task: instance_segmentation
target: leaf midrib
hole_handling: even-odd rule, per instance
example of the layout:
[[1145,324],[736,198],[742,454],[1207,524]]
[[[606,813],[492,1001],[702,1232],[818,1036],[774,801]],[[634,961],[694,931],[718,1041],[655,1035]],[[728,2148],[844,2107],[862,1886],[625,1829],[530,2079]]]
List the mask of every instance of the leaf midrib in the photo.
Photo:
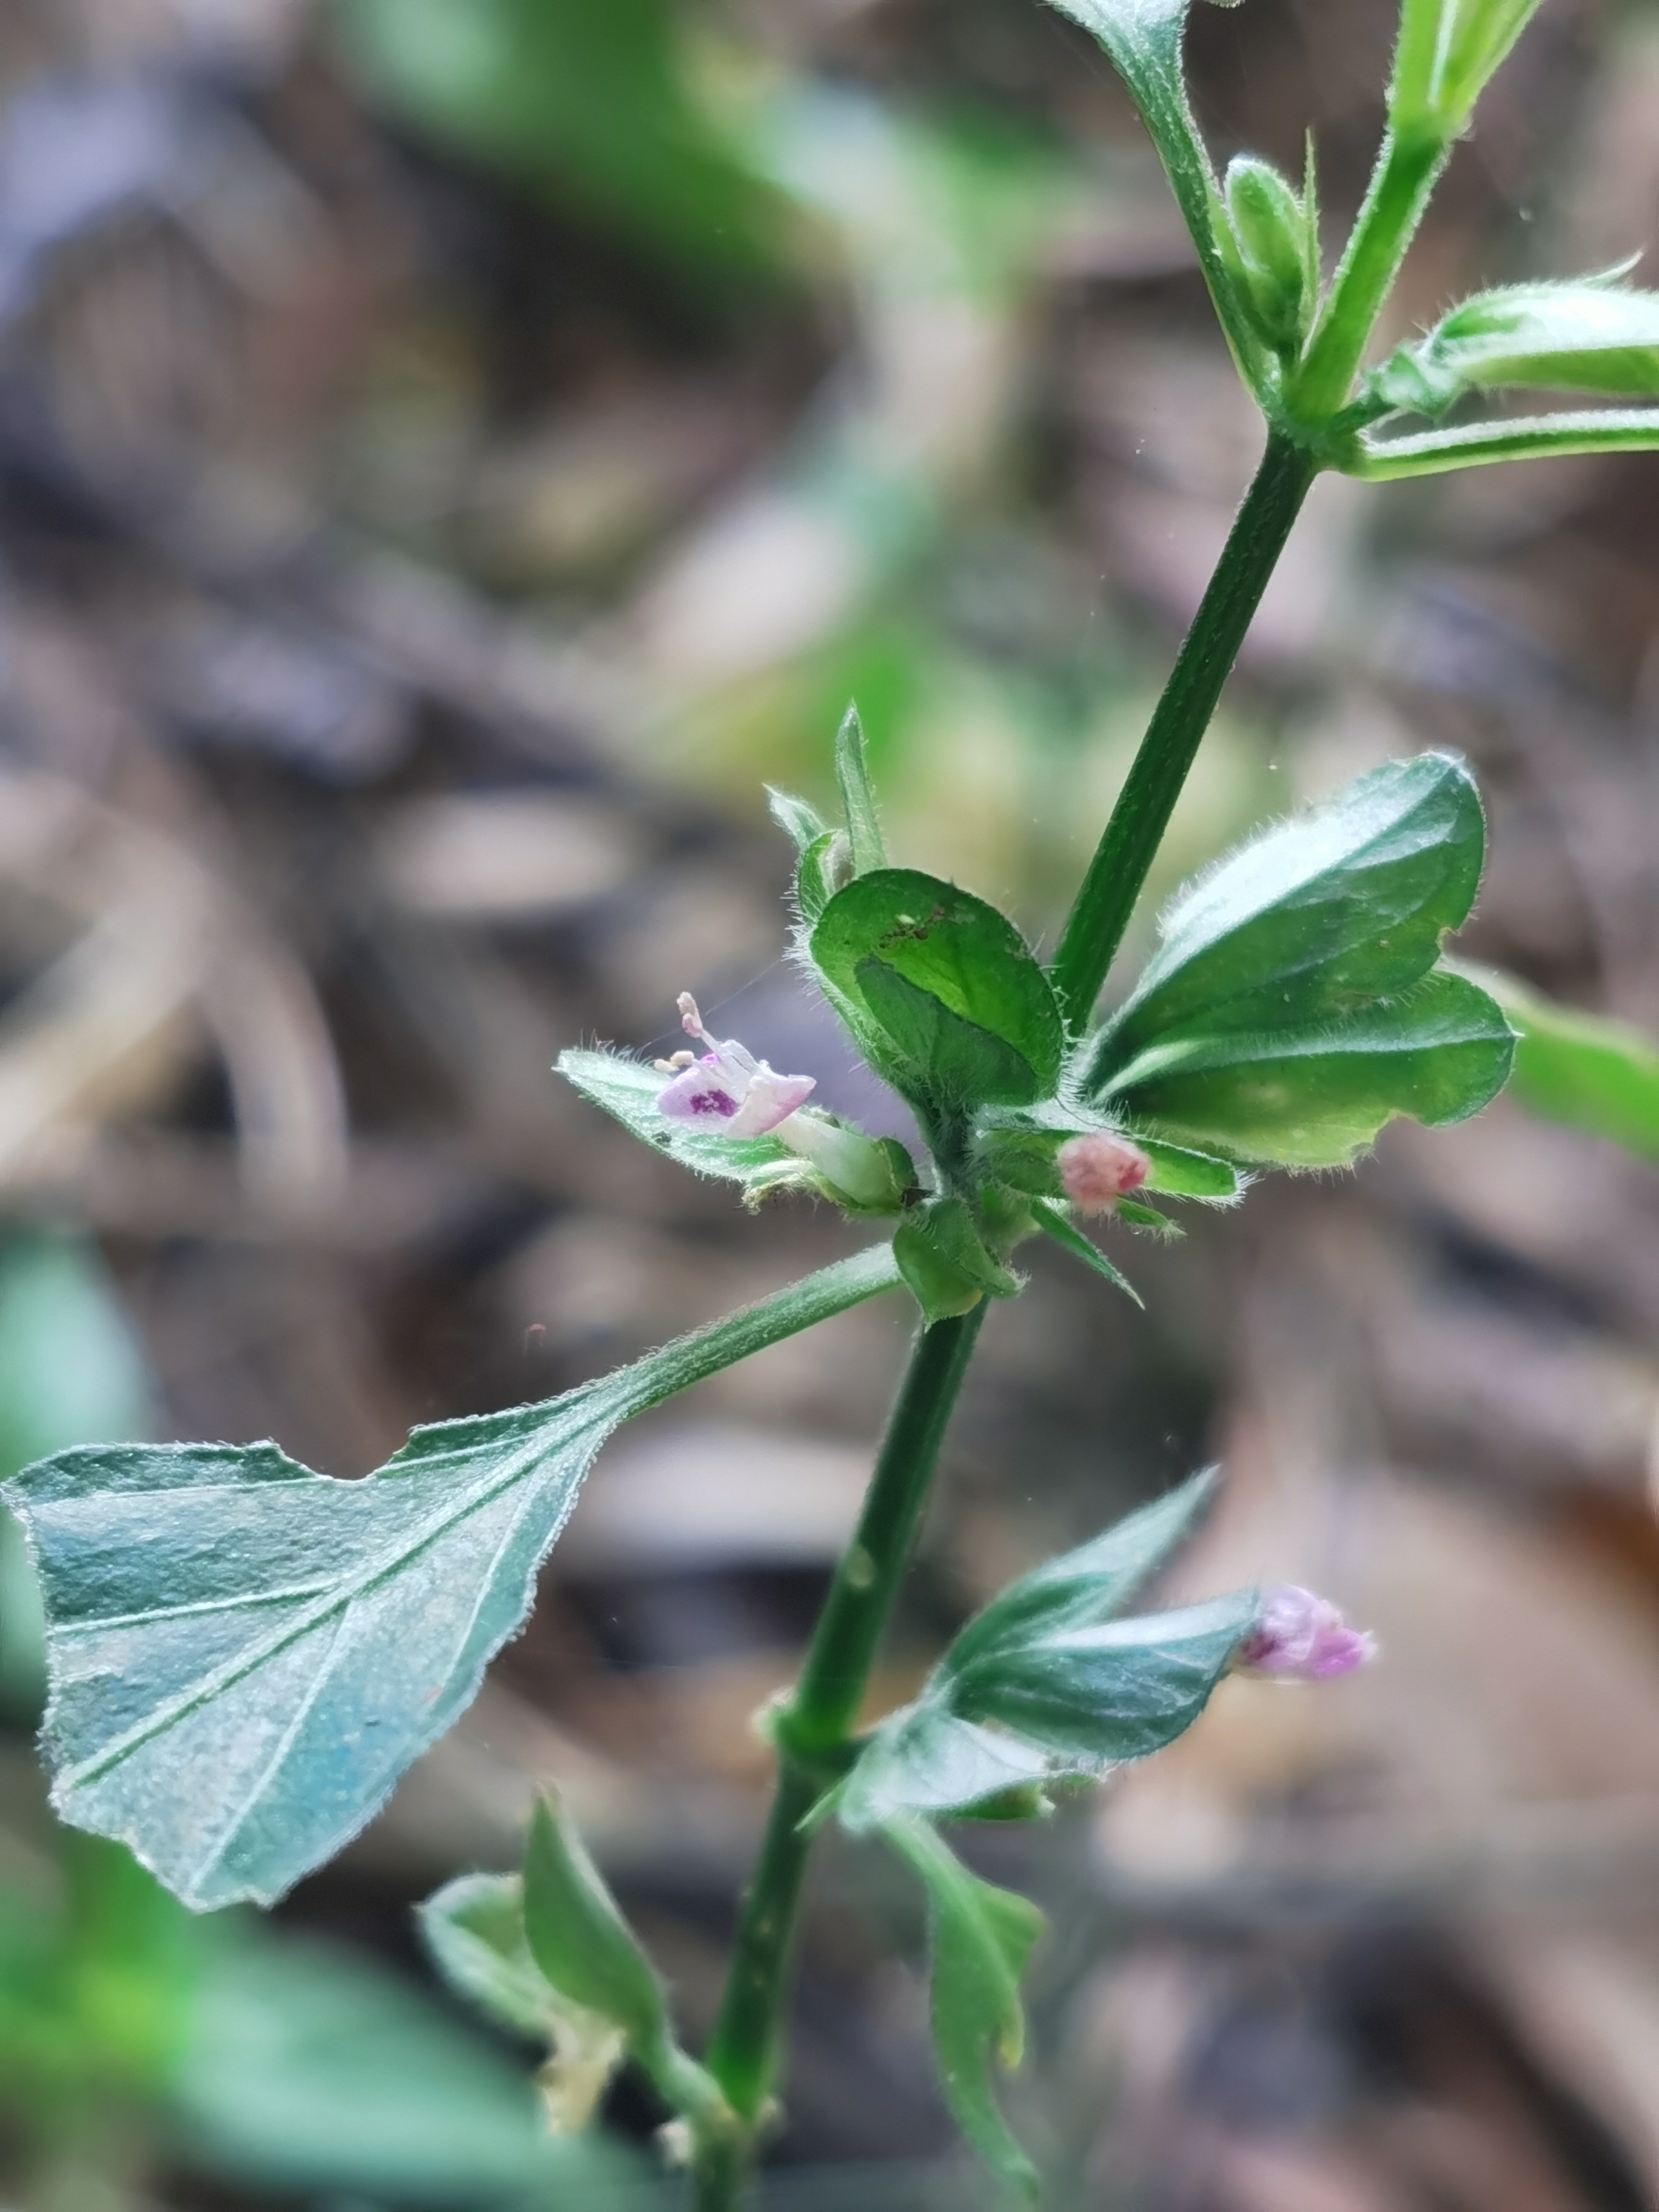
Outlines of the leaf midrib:
[[[218,1697],[328,1618],[395,1574],[459,1522],[530,1474],[540,1448],[533,1438],[516,1449],[503,1472],[466,1492],[459,1501],[441,1506],[401,1541],[341,1584],[334,1585],[316,1602],[161,1705],[90,1759],[61,1770],[58,1789],[64,1793],[94,1783],[200,1705]],[[621,1403],[605,1415],[596,1415],[591,1458],[633,1407]],[[574,1444],[585,1434],[580,1427],[564,1443]]]

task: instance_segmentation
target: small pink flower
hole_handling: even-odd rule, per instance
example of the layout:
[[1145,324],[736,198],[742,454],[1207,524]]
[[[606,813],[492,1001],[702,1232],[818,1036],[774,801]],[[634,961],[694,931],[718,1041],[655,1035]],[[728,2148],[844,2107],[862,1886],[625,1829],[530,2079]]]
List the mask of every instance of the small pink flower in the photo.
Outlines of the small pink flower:
[[683,993],[678,1000],[684,1030],[708,1048],[700,1058],[682,1053],[660,1066],[672,1077],[658,1097],[659,1109],[669,1119],[740,1138],[754,1138],[773,1131],[803,1103],[815,1088],[814,1078],[780,1075],[733,1040],[719,1041],[708,1035],[694,998]]
[[1146,1182],[1151,1164],[1146,1154],[1127,1140],[1102,1131],[1071,1137],[1059,1149],[1056,1158],[1062,1186],[1070,1202],[1084,1213],[1109,1212],[1118,1200],[1136,1191]]
[[1286,1584],[1264,1590],[1256,1626],[1237,1647],[1234,1664],[1249,1671],[1309,1681],[1324,1681],[1353,1672],[1376,1656],[1375,1638],[1349,1627],[1338,1608],[1310,1590]]

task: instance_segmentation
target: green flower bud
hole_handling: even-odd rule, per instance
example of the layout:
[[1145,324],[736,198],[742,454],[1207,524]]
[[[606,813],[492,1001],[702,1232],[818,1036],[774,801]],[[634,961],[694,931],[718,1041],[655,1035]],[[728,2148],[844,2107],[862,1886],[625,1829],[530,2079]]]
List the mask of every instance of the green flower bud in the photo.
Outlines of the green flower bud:
[[1017,1293],[1020,1284],[990,1252],[966,1204],[957,1197],[939,1199],[912,1212],[894,1235],[893,1253],[902,1274],[920,1304],[927,1325],[972,1310],[982,1296],[1009,1297]]
[[1255,156],[1238,155],[1230,163],[1224,179],[1225,208],[1237,251],[1247,304],[1264,337],[1277,351],[1285,351],[1300,343],[1314,306],[1309,225],[1303,203],[1288,182],[1271,164]]

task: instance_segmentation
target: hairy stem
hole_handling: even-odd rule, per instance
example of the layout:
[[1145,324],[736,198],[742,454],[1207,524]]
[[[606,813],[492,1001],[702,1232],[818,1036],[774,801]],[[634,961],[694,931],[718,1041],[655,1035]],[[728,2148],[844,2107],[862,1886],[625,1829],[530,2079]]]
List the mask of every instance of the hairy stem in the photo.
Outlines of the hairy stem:
[[[968,1315],[922,1329],[915,1345],[851,1542],[837,1566],[797,1685],[773,1724],[780,1759],[777,1785],[753,1879],[744,1900],[734,1955],[705,2063],[740,2119],[752,2126],[762,2117],[774,2082],[799,1899],[811,1838],[802,1829],[857,1717],[878,1645],[918,1530],[945,1430],[983,1318],[983,1304]],[[719,2142],[700,2148],[696,2177],[697,2212],[728,2212],[740,2202],[747,2172],[746,2148]]]
[[1237,653],[1319,466],[1312,453],[1283,435],[1273,434],[1267,446],[1065,925],[1051,972],[1068,1026],[1081,1030],[1090,1017]]
[[1343,409],[1382,307],[1448,158],[1449,144],[1437,134],[1390,130],[1383,142],[1370,185],[1286,402],[1302,422],[1322,423]]

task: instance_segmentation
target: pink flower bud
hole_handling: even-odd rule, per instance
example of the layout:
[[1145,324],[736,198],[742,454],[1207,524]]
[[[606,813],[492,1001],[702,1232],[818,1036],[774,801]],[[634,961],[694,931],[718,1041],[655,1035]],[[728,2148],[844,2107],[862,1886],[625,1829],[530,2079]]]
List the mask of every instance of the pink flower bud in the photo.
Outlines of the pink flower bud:
[[1060,1147],[1056,1159],[1062,1186],[1070,1202],[1084,1213],[1109,1212],[1118,1200],[1136,1191],[1146,1182],[1151,1164],[1146,1154],[1127,1139],[1105,1133],[1091,1133],[1070,1138]]
[[1309,1681],[1323,1681],[1352,1672],[1376,1656],[1374,1637],[1348,1626],[1338,1607],[1304,1588],[1285,1585],[1264,1589],[1256,1626],[1238,1646],[1233,1664],[1244,1670]]
[[774,1130],[802,1104],[816,1087],[814,1078],[780,1075],[733,1040],[719,1041],[708,1035],[694,998],[683,993],[678,1001],[684,1030],[709,1048],[699,1058],[677,1054],[674,1060],[688,1060],[658,1096],[658,1107],[666,1118],[740,1138],[759,1137]]

